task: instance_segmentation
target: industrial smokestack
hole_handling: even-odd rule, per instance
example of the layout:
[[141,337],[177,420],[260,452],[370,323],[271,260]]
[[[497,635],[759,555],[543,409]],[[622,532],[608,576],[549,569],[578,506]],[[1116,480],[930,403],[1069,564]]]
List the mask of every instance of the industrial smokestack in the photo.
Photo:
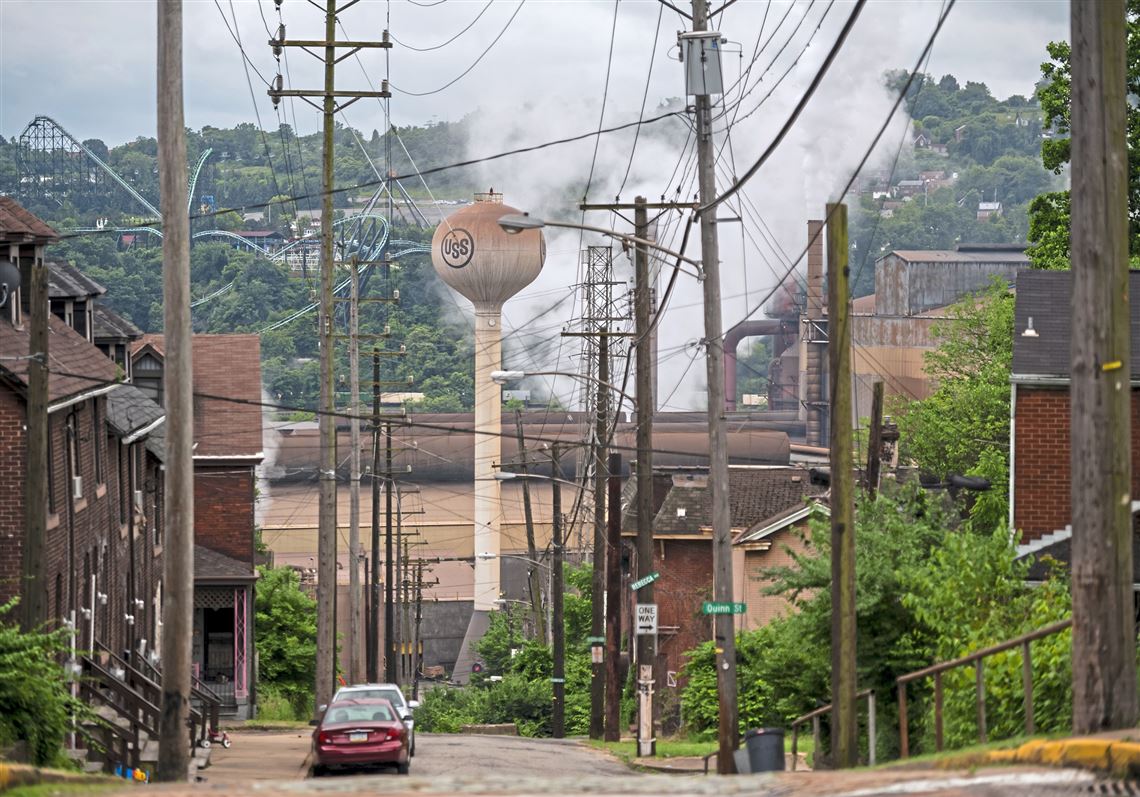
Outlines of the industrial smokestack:
[[531,283],[540,272],[545,256],[545,241],[539,229],[508,233],[497,224],[501,216],[520,212],[502,203],[503,195],[492,191],[475,195],[475,202],[451,215],[439,225],[432,239],[432,265],[442,280],[472,302],[475,311],[474,506],[474,611],[451,678],[464,684],[470,676],[474,646],[489,626],[489,615],[500,595],[500,530],[501,502],[499,482],[494,479],[494,469],[501,459],[501,389],[491,378],[491,372],[501,369],[501,312],[504,302]]
[[824,294],[824,251],[823,221],[811,219],[808,223],[807,286],[804,333],[800,338],[805,341],[804,364],[804,375],[801,383],[804,387],[804,404],[806,408],[806,445],[819,446],[827,444],[822,422],[824,407],[824,368],[826,352],[826,336],[823,332],[825,315]]

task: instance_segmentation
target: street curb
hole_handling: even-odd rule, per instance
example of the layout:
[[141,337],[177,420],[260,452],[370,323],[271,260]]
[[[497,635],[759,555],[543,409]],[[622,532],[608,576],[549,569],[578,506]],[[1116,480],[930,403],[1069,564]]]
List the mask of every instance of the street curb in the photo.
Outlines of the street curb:
[[93,784],[106,784],[110,785],[123,781],[105,776],[69,772],[50,769],[43,769],[28,765],[0,762],[0,793],[19,787],[52,783]]
[[1129,739],[1120,739],[1089,737],[1074,737],[1060,740],[1034,740],[1014,748],[991,751],[980,755],[968,755],[943,761],[939,765],[953,768],[980,763],[987,764],[1027,764],[1074,768],[1111,773],[1119,777],[1140,777],[1140,744]]

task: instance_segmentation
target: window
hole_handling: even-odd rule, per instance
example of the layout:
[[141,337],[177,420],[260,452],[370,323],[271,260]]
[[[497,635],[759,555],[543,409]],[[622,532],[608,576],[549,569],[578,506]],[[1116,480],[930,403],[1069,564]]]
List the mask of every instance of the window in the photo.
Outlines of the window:
[[56,488],[55,481],[56,471],[52,430],[53,426],[49,415],[48,430],[48,445],[47,468],[48,506],[49,512],[54,514],[57,510],[56,501]]
[[[82,477],[81,462],[81,442],[79,410],[77,406],[68,414],[66,424],[68,447],[67,453],[68,459],[68,468],[67,473],[70,480],[78,476]],[[72,499],[82,497],[76,495],[71,484],[64,485]]]
[[154,516],[152,524],[154,531],[154,544],[157,548],[162,545],[163,537],[163,522],[164,518],[163,511],[163,491],[159,489],[160,483],[160,471],[158,467],[154,467],[153,472],[152,484],[155,494],[155,507]]
[[123,445],[116,443],[115,447],[116,455],[116,480],[118,484],[119,510],[119,521],[121,525],[126,525],[128,518],[128,488],[123,466]]

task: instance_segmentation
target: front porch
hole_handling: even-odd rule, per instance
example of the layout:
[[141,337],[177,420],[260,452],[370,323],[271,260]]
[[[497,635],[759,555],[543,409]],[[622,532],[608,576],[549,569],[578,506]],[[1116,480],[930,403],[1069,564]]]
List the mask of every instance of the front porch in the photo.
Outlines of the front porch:
[[194,683],[220,698],[222,715],[238,719],[251,719],[255,692],[253,662],[253,598],[256,573],[246,564],[201,546],[195,546],[195,576],[192,661]]

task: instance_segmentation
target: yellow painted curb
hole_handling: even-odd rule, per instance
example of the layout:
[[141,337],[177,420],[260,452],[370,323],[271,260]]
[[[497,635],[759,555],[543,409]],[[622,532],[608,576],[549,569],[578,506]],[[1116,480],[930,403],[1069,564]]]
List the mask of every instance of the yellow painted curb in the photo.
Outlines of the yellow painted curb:
[[1060,743],[1060,759],[1062,764],[1081,768],[1106,771],[1110,769],[1110,760],[1109,751],[1113,744],[1106,740],[1076,738]]
[[1119,742],[1110,747],[1109,754],[1111,771],[1123,777],[1140,775],[1140,743],[1130,742]]

